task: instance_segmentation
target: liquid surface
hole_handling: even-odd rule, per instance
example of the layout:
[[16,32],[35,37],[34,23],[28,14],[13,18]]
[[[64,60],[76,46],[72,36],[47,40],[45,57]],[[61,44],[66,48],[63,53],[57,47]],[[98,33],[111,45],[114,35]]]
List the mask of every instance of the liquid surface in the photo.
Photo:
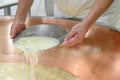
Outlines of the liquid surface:
[[80,78],[76,77],[69,73],[65,71],[58,68],[53,67],[55,68],[53,68],[40,65],[38,67],[38,65],[33,67],[32,71],[31,68],[32,67],[28,64],[20,63],[0,63],[0,80],[81,80]]
[[17,41],[16,40],[15,46],[16,44],[17,48],[23,51],[25,56],[28,61],[29,59],[30,64],[28,65],[29,64],[17,63],[0,63],[0,80],[81,80],[81,79],[63,70],[56,67],[52,68],[53,67],[48,67],[40,65],[38,67],[37,63],[38,65],[38,60],[39,58],[37,54],[35,53],[40,50],[44,50],[55,46],[59,44],[59,41],[56,39],[48,37],[25,37],[23,38],[22,38]]
[[41,36],[42,37],[27,37],[21,38],[17,41],[15,43],[16,47],[26,53],[29,52],[33,53],[39,51],[39,50],[43,50],[51,48],[58,45],[59,44],[59,40],[58,40],[54,38],[49,37],[45,37]]

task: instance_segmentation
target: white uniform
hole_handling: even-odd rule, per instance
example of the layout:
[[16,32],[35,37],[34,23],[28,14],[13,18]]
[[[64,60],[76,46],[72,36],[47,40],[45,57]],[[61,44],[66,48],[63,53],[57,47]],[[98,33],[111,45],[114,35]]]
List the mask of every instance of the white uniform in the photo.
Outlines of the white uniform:
[[[93,6],[95,2],[95,0],[53,0],[55,4],[54,11],[54,16],[57,17],[71,17],[84,18],[89,12]],[[120,0],[114,0],[113,4],[112,4],[108,10],[96,21],[102,23],[103,23],[103,24],[111,26],[111,28],[115,29],[119,31],[120,31],[120,12],[119,8],[120,10],[120,6],[119,3],[120,5]]]

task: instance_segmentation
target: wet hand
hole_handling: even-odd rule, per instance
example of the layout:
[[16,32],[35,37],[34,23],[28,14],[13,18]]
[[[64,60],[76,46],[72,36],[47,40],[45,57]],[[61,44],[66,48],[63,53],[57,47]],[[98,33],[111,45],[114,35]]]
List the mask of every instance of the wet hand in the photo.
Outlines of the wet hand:
[[73,27],[69,34],[65,37],[63,44],[65,46],[73,46],[81,43],[84,38],[86,33],[87,33],[88,29],[87,25],[82,23],[78,23],[80,24],[77,24],[74,26]]
[[24,23],[13,23],[11,27],[10,33],[11,39],[15,38],[17,34],[18,34],[27,27],[26,26]]

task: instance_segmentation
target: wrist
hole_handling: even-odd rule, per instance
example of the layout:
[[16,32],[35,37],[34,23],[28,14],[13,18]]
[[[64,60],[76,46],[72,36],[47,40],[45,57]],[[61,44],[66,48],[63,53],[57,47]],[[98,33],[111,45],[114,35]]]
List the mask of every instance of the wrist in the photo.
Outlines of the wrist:
[[21,19],[17,19],[15,18],[13,23],[16,24],[25,24],[25,21]]
[[90,19],[85,19],[81,22],[89,26],[91,26],[96,22],[94,20]]
[[16,14],[15,19],[16,22],[20,22],[25,23],[26,17],[25,17],[22,15],[23,16]]
[[90,21],[86,20],[82,20],[84,21],[80,22],[80,26],[81,25],[85,28],[85,32],[86,30],[87,32],[94,23]]

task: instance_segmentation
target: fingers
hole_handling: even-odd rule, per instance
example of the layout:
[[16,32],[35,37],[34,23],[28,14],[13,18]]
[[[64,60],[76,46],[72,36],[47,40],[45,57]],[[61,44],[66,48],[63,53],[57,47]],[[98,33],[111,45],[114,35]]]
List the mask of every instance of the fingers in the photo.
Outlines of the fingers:
[[11,29],[10,33],[11,37],[11,39],[15,38],[17,34],[18,34],[27,27],[26,26],[25,24],[20,24],[18,25],[12,26]]
[[64,42],[65,42],[72,38],[76,33],[75,31],[70,31],[70,33],[65,37]]
[[16,28],[16,35],[20,33],[20,32],[26,28],[25,24],[21,24],[17,27],[19,28]]
[[72,37],[62,45],[67,46],[73,46],[78,44],[82,42],[83,38],[82,37],[80,38],[77,33],[76,35]]
[[64,46],[74,46],[82,42],[82,40],[83,40],[86,33],[87,32],[81,31],[78,30],[77,32],[77,29],[75,33],[75,31],[71,31],[66,37],[64,42],[63,43]]
[[10,33],[11,38],[12,40],[15,36],[16,29],[13,27],[12,26]]
[[87,32],[89,28],[88,25],[89,27],[89,25],[83,22],[84,23],[80,22],[82,23],[79,23],[74,26],[73,27],[69,34],[65,37],[65,39],[63,43],[64,46],[73,46],[78,44],[81,43],[84,38],[84,37]]

